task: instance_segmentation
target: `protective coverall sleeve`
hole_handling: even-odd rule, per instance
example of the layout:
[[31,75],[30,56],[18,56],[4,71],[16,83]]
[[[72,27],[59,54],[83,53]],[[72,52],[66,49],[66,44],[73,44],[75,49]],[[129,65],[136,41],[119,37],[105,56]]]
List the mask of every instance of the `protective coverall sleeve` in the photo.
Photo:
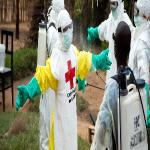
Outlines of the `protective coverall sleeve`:
[[128,24],[132,34],[133,34],[133,33],[135,29],[135,28],[132,23],[127,13],[124,13],[123,16],[123,21],[124,21]]
[[109,21],[109,17],[108,19],[101,23],[98,27],[99,39],[102,41],[106,40],[108,43],[108,40],[106,36],[107,32],[107,26]]
[[79,52],[76,48],[75,51],[77,59],[77,70],[76,75],[77,79],[79,76],[81,80],[85,79],[85,78],[88,74],[89,73],[92,66],[92,54],[89,52],[81,51]]
[[18,94],[16,100],[16,109],[18,110],[24,105],[28,98],[29,99],[32,101],[34,97],[39,95],[44,92],[50,87],[54,90],[56,91],[57,90],[58,82],[54,77],[52,73],[51,74],[50,60],[51,59],[49,59],[46,64],[46,66],[37,66],[36,72],[34,77],[32,79],[26,86],[22,85],[18,86]]
[[[149,78],[149,65],[150,67],[149,62],[149,48],[148,50],[147,45],[148,44],[144,43],[144,41],[139,41],[137,48],[137,53],[136,57],[137,55],[136,61],[137,59],[137,64],[139,76],[140,78],[145,80],[146,84],[145,88],[146,90],[146,95],[147,111],[147,125],[150,126],[149,111],[150,111],[149,108],[149,81],[150,83]],[[146,46],[143,46],[141,49],[141,45],[144,45]]]
[[[101,105],[100,110],[98,114],[95,128],[95,133],[92,145],[91,144],[91,149],[89,150],[106,150],[106,148],[110,148],[112,144],[111,138],[112,128],[111,123],[112,125],[111,115],[109,111],[108,105],[107,104],[105,100],[104,100],[102,104]],[[106,98],[106,95],[103,97]]]
[[42,93],[46,91],[49,87],[55,91],[57,90],[58,84],[58,80],[56,79],[55,78],[52,73],[51,68],[51,61],[49,58],[46,63],[46,66],[37,66],[36,73],[35,72],[35,77],[39,85],[40,89]]
[[146,83],[149,83],[149,60],[148,58],[149,54],[149,50],[146,48],[141,49],[140,46],[141,44],[142,46],[143,45],[141,41],[140,41],[138,45],[140,45],[138,47],[137,45],[137,52],[136,50],[137,54],[137,60],[136,58],[137,62],[137,65],[139,73],[139,77],[142,79],[144,79]]
[[116,139],[116,135],[117,135],[116,131],[117,127],[117,107],[118,91],[118,87],[117,83],[113,79],[109,79],[108,84],[107,82],[105,93],[104,95],[102,104],[101,104],[99,112],[97,118],[95,129],[95,133],[94,138],[92,143],[91,148],[90,150],[106,150],[106,148],[110,149],[114,149],[113,148],[112,134],[114,134],[115,141]]
[[76,48],[77,64],[77,77],[80,77],[81,80],[85,79],[85,78],[90,71],[93,67],[94,66],[96,70],[100,69],[104,71],[104,70],[108,70],[110,69],[110,65],[112,64],[108,56],[108,54],[109,50],[107,49],[103,51],[97,55],[92,54],[88,52],[83,51],[79,52]]

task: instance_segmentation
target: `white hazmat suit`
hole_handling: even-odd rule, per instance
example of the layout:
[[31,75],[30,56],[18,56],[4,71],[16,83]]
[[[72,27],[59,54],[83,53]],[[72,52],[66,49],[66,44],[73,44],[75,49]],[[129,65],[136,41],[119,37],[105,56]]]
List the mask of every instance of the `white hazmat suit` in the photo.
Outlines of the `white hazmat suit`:
[[136,11],[140,13],[136,15],[134,21],[135,19],[135,24],[136,26],[132,40],[131,49],[129,57],[129,66],[133,71],[135,75],[135,78],[138,79],[140,78],[145,80],[146,84],[145,86],[147,98],[146,97],[147,111],[147,125],[150,126],[150,122],[149,99],[149,94],[150,76],[150,1],[148,0],[138,0],[136,6],[139,11]]
[[100,110],[98,114],[96,123],[95,128],[95,133],[91,148],[90,150],[106,150],[106,148],[109,148],[109,150],[116,150],[114,149],[113,148],[113,143],[112,139],[114,134],[114,141],[117,141],[117,126],[118,128],[117,121],[117,102],[119,95],[118,83],[113,79],[110,78],[107,83],[105,93],[103,99],[103,101],[100,107]]
[[118,2],[118,5],[116,9],[115,10],[111,10],[111,12],[107,20],[106,20],[100,24],[98,28],[99,36],[100,40],[102,41],[107,40],[105,41],[109,42],[109,47],[110,53],[109,51],[109,56],[112,62],[112,64],[110,68],[111,69],[107,71],[106,79],[106,83],[107,81],[110,77],[114,76],[117,70],[117,66],[116,61],[114,54],[114,41],[112,37],[112,36],[116,29],[118,25],[121,21],[125,21],[129,26],[131,31],[133,30],[133,26],[130,20],[130,19],[124,9],[124,2],[123,4],[122,0],[111,0],[111,2]]
[[[51,115],[55,108],[55,92],[50,88],[41,96],[40,105],[40,124],[39,122],[40,128],[40,150],[48,150],[49,140],[50,133],[51,123],[50,124]],[[58,38],[58,34],[56,24],[58,14],[60,11],[60,10],[64,9],[64,0],[52,0],[52,4],[51,9],[48,15],[47,33],[47,40],[48,56],[50,56],[54,48],[56,43],[57,43]]]
[[42,66],[38,65],[36,69],[36,72],[34,76],[31,80],[26,86],[22,85],[18,86],[18,94],[16,100],[16,109],[19,110],[27,101],[29,98],[31,102],[34,97],[43,93],[50,87],[54,90],[56,95],[55,98],[55,108],[51,115],[50,141],[49,142],[49,150],[77,150],[77,127],[76,92],[76,78],[80,77],[81,80],[84,80],[93,67],[98,70],[100,69],[104,71],[109,69],[111,64],[108,55],[109,50],[107,49],[97,55],[84,51],[80,51],[72,44],[73,32],[73,23],[68,12],[66,10],[62,10],[58,16],[57,23],[59,35],[58,45],[56,47],[52,52],[51,57],[46,60],[46,66]]
[[138,0],[137,3],[137,8],[139,9],[139,13],[138,20],[136,18],[135,21],[136,27],[134,32],[131,45],[131,49],[129,57],[129,66],[133,71],[136,78],[136,79],[140,78],[145,80],[148,85],[150,81],[149,71],[150,61],[150,1],[148,0]]

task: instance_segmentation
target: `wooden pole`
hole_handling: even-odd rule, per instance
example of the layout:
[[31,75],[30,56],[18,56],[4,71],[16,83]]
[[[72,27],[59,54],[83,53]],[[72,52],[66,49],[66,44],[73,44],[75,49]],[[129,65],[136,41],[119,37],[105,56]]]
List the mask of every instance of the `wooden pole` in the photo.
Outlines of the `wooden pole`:
[[19,1],[21,0],[16,0],[16,39],[19,39]]

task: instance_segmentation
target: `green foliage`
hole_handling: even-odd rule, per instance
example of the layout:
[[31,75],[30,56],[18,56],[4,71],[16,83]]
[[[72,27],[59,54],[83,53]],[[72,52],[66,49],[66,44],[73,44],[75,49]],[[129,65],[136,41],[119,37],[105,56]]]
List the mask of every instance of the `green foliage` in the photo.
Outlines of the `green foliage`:
[[89,150],[90,149],[90,145],[82,139],[79,137],[78,140],[78,150]]
[[[25,115],[29,120],[28,124],[27,125],[27,131],[22,133],[20,133],[17,135],[13,135],[10,137],[5,139],[0,139],[0,149],[3,150],[35,150],[39,149],[39,139],[38,135],[39,129],[38,121],[39,119],[38,114],[33,113],[29,113]],[[0,133],[5,133],[9,128],[12,122],[18,115],[18,113],[14,113],[10,112],[12,113],[0,113]]]
[[[14,72],[14,80],[17,80],[25,77],[30,75],[35,71],[37,59],[37,53],[35,49],[27,48],[23,49],[21,49],[16,51],[15,53],[14,51],[14,60],[13,64]],[[9,67],[10,67],[10,58],[8,55],[6,58],[6,66]]]
[[[27,127],[27,131],[22,133],[20,133],[17,135],[13,135],[10,137],[6,139],[0,139],[0,150],[38,150],[39,148],[39,115],[36,113],[28,113],[24,115],[26,116],[25,117],[29,118],[28,119]],[[18,113],[8,113],[4,112],[6,113],[0,113],[0,134],[2,134],[6,132],[9,128],[13,120],[14,121],[18,115]],[[83,140],[79,137],[78,142],[78,150],[89,150],[90,148],[89,144],[88,144]]]
[[26,43],[28,46],[35,45],[33,46],[37,45],[38,41],[38,36],[39,22],[40,24],[41,20],[44,20],[44,16],[42,14],[44,10],[44,1],[42,0],[35,0],[31,2],[32,8],[30,11],[31,18],[30,21],[30,26],[28,36]]
[[86,101],[81,97],[77,95],[77,110],[78,112],[82,112],[88,108],[88,102]]
[[124,6],[127,12],[129,13],[129,12],[131,8],[130,3],[132,1],[128,0],[124,0]]
[[31,102],[31,104],[29,108],[29,111],[32,112],[39,112],[39,106],[40,100],[40,96],[38,96],[34,98],[33,102]]
[[100,48],[103,50],[108,48],[108,46],[109,46],[107,42],[103,41],[105,42],[101,42]]
[[75,3],[74,12],[74,16],[75,18],[79,18],[82,17],[82,9],[83,1],[79,0],[76,0]]

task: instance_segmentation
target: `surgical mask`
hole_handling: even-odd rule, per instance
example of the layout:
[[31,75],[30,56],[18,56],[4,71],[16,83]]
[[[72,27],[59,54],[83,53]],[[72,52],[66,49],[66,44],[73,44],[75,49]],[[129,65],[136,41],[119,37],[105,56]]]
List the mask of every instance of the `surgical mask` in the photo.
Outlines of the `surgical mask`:
[[63,28],[59,27],[61,28],[58,28],[58,32],[61,33],[61,44],[62,42],[61,50],[64,51],[68,51],[72,43],[73,35],[73,24],[71,21],[71,23]]
[[118,15],[117,11],[113,10],[112,13],[113,17],[116,19]]
[[118,9],[117,11],[118,6],[118,2],[116,1],[113,2],[112,1],[110,5],[112,13],[112,14],[114,18],[117,18],[118,14]]
[[140,16],[134,16],[134,22],[136,27],[139,27],[145,24],[147,24],[147,20]]
[[73,30],[72,29],[68,29],[64,34],[63,32],[63,49],[65,52],[68,51],[72,43],[73,35]]
[[139,10],[136,3],[135,2],[134,13],[134,22],[136,27],[139,27],[144,24],[147,23],[146,19],[145,19],[141,16],[139,14]]
[[134,22],[136,27],[140,27],[142,23],[141,21],[141,17],[139,16],[134,16]]

